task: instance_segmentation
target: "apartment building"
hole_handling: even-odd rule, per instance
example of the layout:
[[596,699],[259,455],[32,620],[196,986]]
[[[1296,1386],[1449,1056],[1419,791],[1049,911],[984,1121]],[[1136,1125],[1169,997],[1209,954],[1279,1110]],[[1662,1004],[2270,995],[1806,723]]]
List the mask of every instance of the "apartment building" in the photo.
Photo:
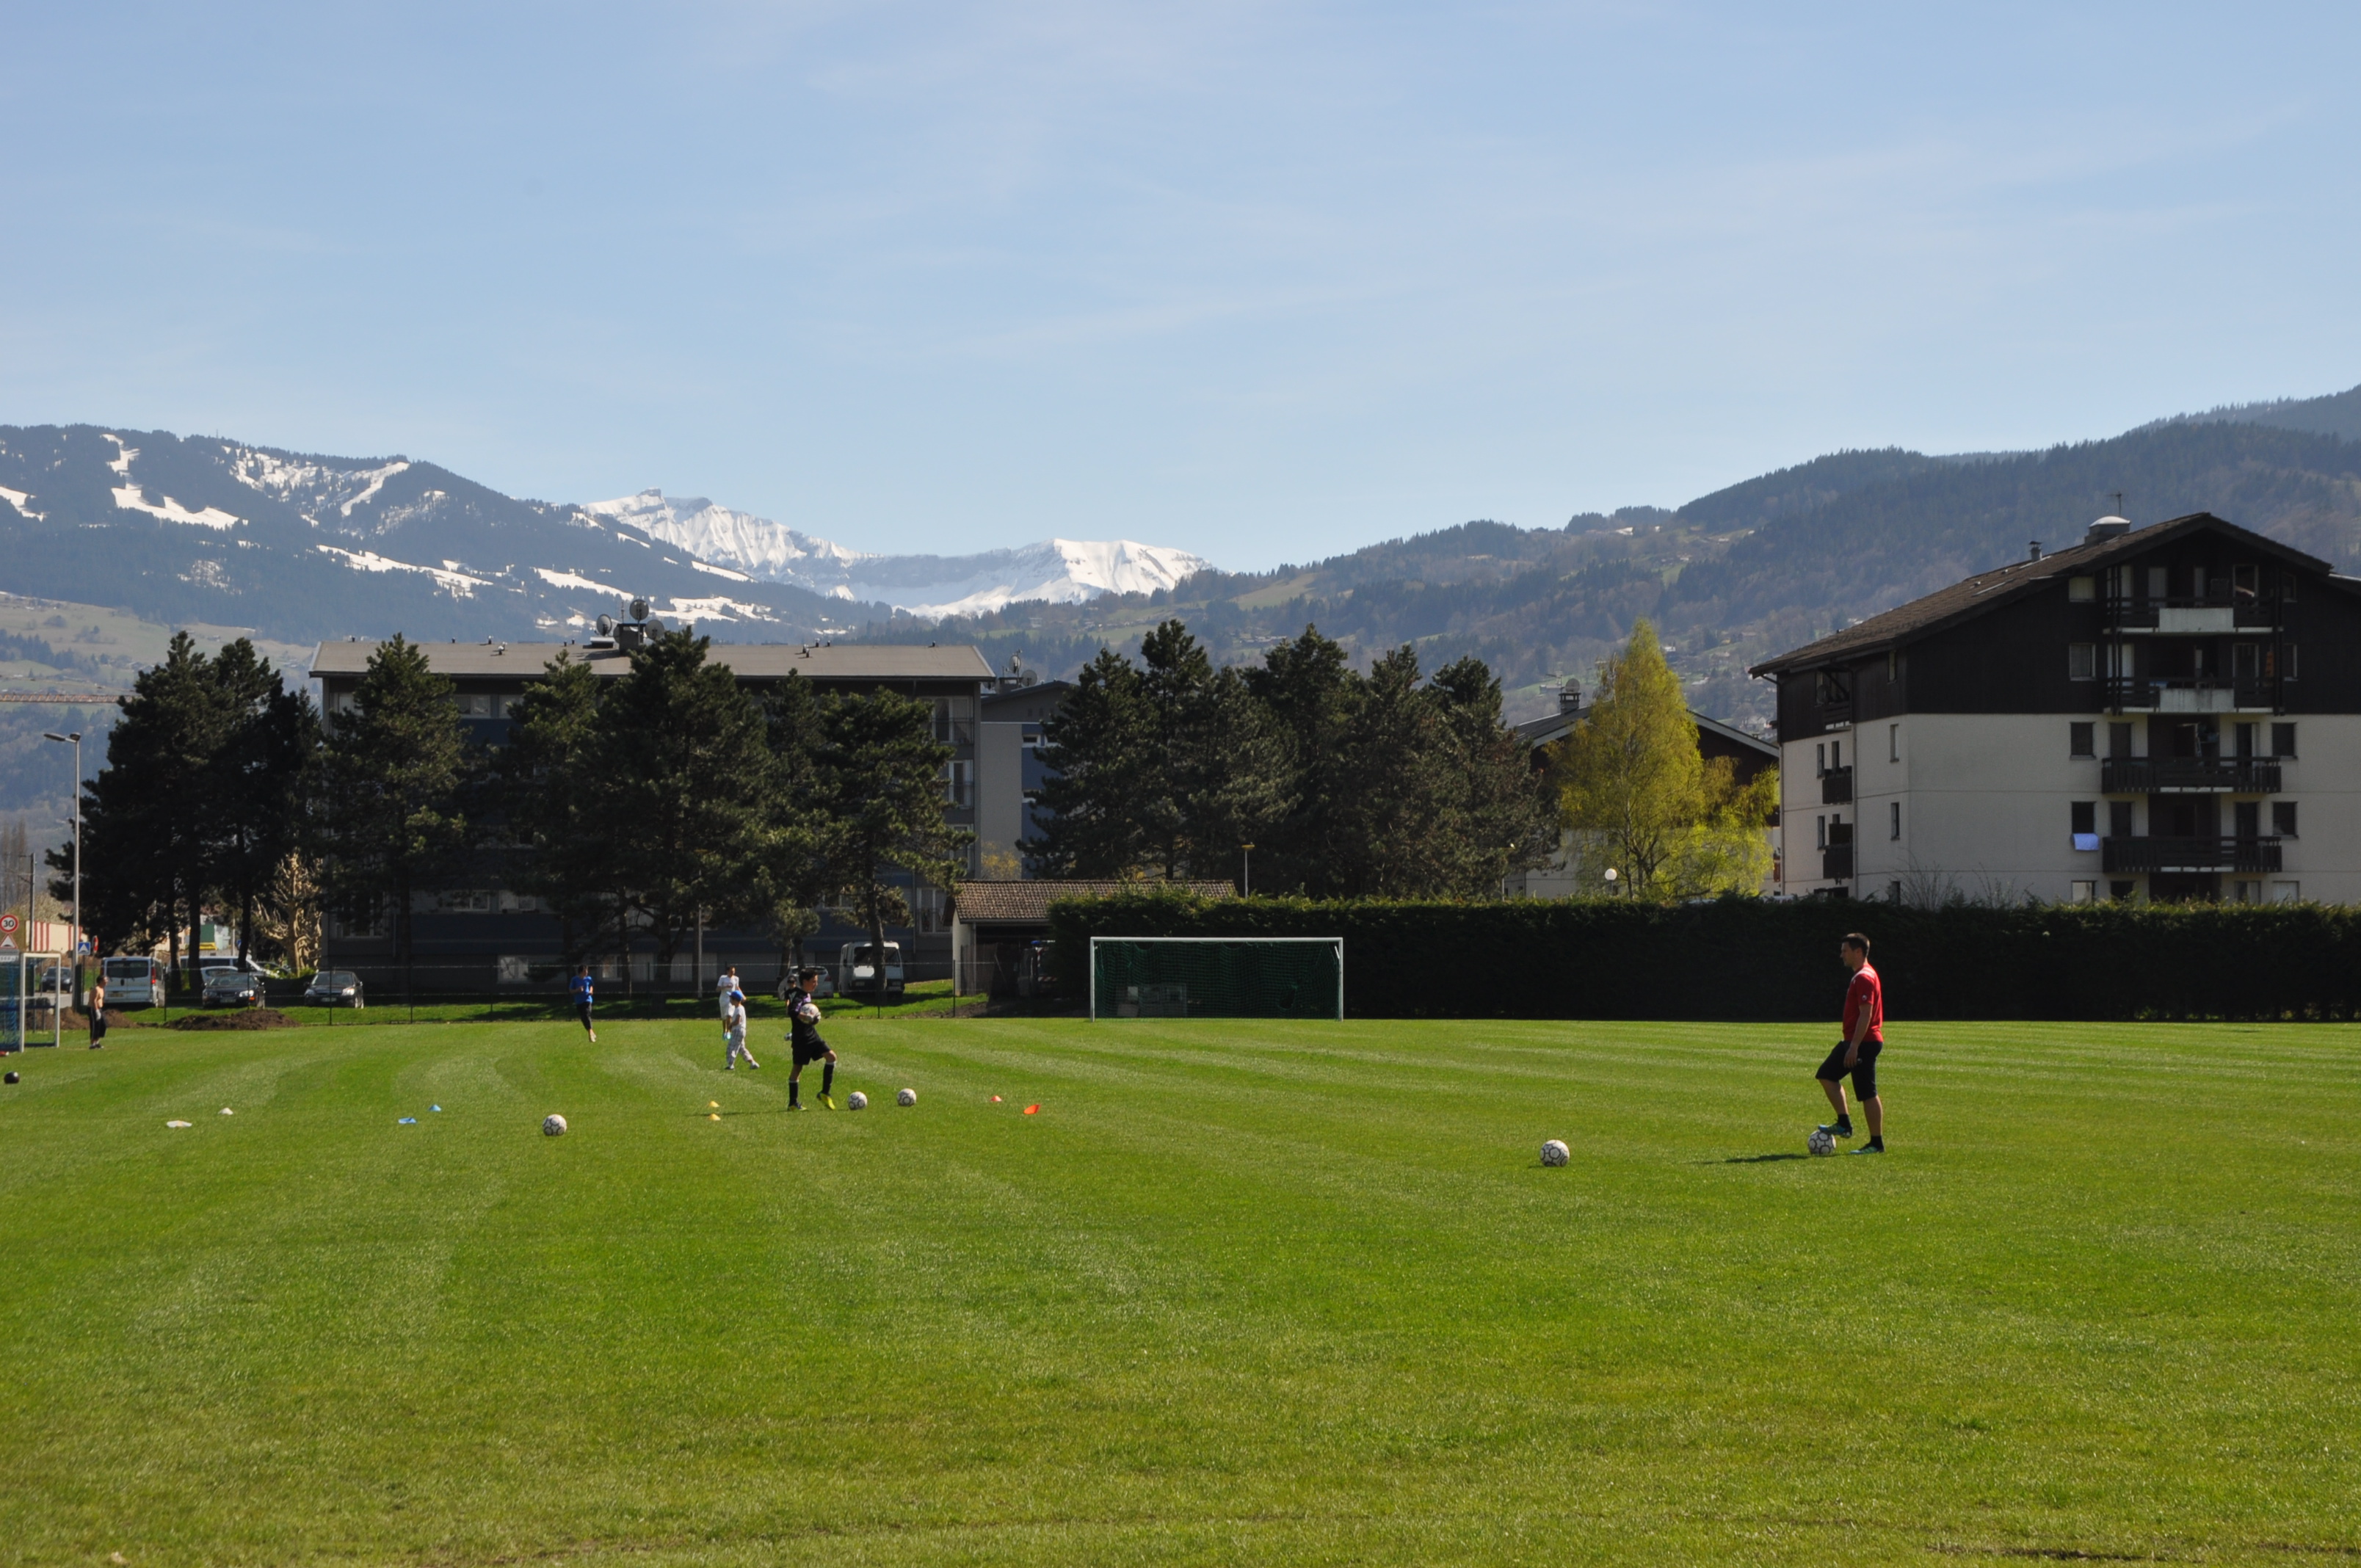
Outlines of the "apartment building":
[[2121,518],[2101,518],[2074,547],[2007,563],[1765,662],[1751,673],[1776,681],[1784,833],[1782,887],[1788,894],[1935,902],[1949,896],[2058,901],[2219,899],[2243,901],[2361,901],[2361,580],[2334,574],[2329,564],[2204,512],[2138,529]]
[[[979,699],[995,685],[989,662],[972,646],[716,644],[709,657],[754,692],[796,674],[820,692],[895,691],[932,704],[936,739],[953,748],[943,778],[949,822],[971,828],[995,809],[975,763]],[[403,979],[422,992],[547,987],[563,960],[558,924],[530,897],[505,887],[500,853],[489,850],[452,887],[420,895],[413,912],[414,967]],[[628,673],[631,652],[651,623],[627,621],[579,643],[422,643],[430,667],[454,682],[463,726],[486,747],[506,744],[513,706],[562,651],[586,662],[603,679]],[[909,979],[942,978],[950,974],[951,934],[948,894],[904,876],[914,924],[886,933],[902,944]],[[390,920],[357,925],[330,921],[322,967],[356,970],[373,985],[396,981]],[[778,948],[761,931],[714,928],[705,933],[705,979],[731,965],[750,983],[772,983],[778,970]],[[312,668],[328,722],[346,710],[378,642],[350,640],[319,646]],[[668,975],[657,977],[653,947],[603,961],[602,977],[625,983],[688,983],[695,960],[682,954]],[[830,919],[804,947],[807,961],[830,962],[841,943],[866,937]],[[970,874],[983,870],[971,854]]]

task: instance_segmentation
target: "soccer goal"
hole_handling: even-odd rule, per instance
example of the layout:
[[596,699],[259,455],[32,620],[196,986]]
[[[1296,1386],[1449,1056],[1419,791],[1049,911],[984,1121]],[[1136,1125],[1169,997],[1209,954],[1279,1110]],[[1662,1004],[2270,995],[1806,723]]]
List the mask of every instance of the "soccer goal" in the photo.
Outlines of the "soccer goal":
[[1344,943],[1342,938],[1091,938],[1090,1017],[1239,1018],[1343,1018]]

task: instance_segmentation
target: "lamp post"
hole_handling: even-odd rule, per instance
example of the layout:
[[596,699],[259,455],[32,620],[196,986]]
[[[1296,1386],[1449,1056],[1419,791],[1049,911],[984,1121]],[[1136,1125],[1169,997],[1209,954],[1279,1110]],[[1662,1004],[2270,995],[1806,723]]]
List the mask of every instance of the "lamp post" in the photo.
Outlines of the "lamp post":
[[81,970],[79,947],[83,936],[82,915],[82,874],[81,785],[82,781],[81,751],[82,732],[60,733],[44,732],[45,740],[73,745],[74,771],[72,787],[74,804],[73,830],[73,934],[76,949],[73,954],[77,1003],[81,1001]]
[[1251,852],[1256,846],[1252,842],[1242,843],[1243,860],[1243,869],[1242,875],[1243,888],[1242,896],[1251,897]]
[[1607,867],[1604,872],[1604,879],[1607,883],[1608,892],[1611,896],[1616,891],[1616,885],[1618,879],[1618,872],[1616,868]]

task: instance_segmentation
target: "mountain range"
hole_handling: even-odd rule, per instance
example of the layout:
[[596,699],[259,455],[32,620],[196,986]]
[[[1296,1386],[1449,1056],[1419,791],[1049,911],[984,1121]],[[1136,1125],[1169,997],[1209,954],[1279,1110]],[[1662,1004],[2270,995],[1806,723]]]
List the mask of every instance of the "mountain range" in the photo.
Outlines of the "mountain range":
[[[959,557],[874,554],[718,504],[650,490],[608,501],[555,503],[508,497],[422,459],[313,456],[221,439],[87,426],[0,427],[0,589],[162,623],[245,627],[287,644],[402,631],[415,638],[566,639],[634,595],[724,641],[973,641],[996,663],[1066,674],[1104,645],[1130,646],[1159,620],[1179,615],[1225,661],[1245,660],[1312,623],[1364,658],[1408,641],[1431,666],[1468,652],[1486,659],[1509,688],[1512,715],[1541,711],[1568,679],[1582,684],[1641,615],[1655,620],[1699,710],[1742,723],[1767,716],[1768,692],[1743,674],[1748,663],[2025,552],[2029,540],[2064,543],[2108,511],[2145,522],[2204,508],[2355,570],[2361,567],[2361,388],[2328,397],[2232,406],[2161,420],[2114,437],[2033,452],[1932,455],[1897,449],[1837,452],[1667,508],[1635,507],[1537,530],[1482,520],[1267,573],[1226,574],[1181,548],[1061,540]],[[49,679],[29,653],[18,678]]]

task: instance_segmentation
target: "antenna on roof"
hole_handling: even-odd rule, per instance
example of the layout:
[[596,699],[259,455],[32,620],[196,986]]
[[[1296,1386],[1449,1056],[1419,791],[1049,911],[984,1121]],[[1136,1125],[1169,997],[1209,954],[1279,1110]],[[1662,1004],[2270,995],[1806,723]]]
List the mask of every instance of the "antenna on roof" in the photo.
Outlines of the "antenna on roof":
[[2112,493],[2115,503],[2114,510],[2116,515],[2124,515],[2125,497],[2125,492],[2118,490]]

